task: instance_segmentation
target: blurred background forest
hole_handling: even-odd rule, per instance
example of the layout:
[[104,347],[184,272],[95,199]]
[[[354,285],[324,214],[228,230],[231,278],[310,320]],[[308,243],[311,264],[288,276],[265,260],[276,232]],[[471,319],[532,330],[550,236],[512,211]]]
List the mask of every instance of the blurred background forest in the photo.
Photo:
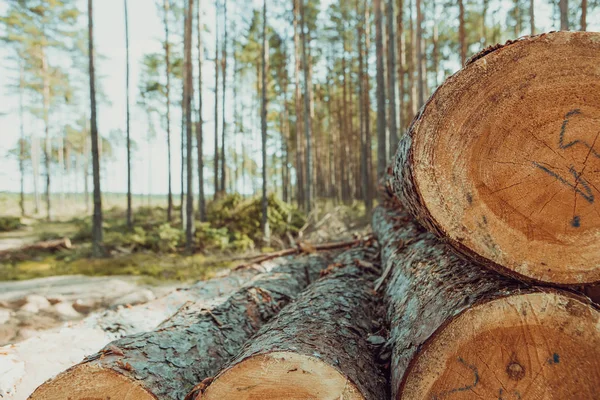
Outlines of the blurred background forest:
[[193,279],[207,276],[214,267],[230,265],[238,257],[302,244],[348,239],[365,230],[379,178],[383,175],[400,137],[433,90],[483,48],[525,35],[557,30],[593,30],[597,14],[596,1],[540,0],[131,0],[0,0],[0,148],[3,166],[0,179],[0,279],[7,280],[62,274],[136,274],[162,279]]

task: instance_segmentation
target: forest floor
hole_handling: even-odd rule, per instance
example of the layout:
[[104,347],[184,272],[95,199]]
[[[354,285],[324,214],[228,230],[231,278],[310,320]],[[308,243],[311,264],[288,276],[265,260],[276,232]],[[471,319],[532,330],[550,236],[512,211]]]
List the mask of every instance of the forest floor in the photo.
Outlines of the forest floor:
[[[0,251],[9,250],[0,256],[0,346],[21,341],[47,330],[82,319],[88,314],[152,301],[179,286],[186,286],[196,281],[208,279],[223,271],[244,263],[248,258],[295,245],[301,242],[313,244],[347,240],[369,233],[368,219],[360,205],[336,205],[324,203],[319,205],[319,211],[309,215],[293,216],[299,220],[291,224],[293,210],[281,211],[285,204],[275,203],[273,208],[278,210],[277,216],[284,215],[289,225],[289,232],[277,226],[277,220],[273,219],[274,233],[268,245],[255,236],[256,226],[247,227],[247,221],[232,220],[229,214],[240,215],[239,209],[251,209],[249,200],[236,200],[236,205],[224,204],[225,211],[216,208],[212,210],[217,215],[210,224],[198,223],[196,236],[200,247],[192,254],[184,254],[177,222],[169,225],[162,220],[165,210],[161,207],[135,209],[140,226],[132,232],[123,228],[123,209],[115,208],[107,212],[105,221],[106,257],[90,259],[89,219],[69,215],[57,216],[55,221],[49,223],[42,218],[22,218],[19,229],[0,233]],[[53,252],[45,251],[22,252],[20,247],[41,241],[63,237],[70,238],[73,248]]]

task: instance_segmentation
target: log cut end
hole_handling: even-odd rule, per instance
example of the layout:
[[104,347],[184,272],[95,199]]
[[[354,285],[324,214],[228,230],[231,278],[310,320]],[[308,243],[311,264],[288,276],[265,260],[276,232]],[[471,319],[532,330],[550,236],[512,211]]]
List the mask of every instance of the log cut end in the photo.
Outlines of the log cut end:
[[364,400],[364,398],[354,384],[345,377],[336,369],[317,358],[289,352],[272,352],[251,357],[227,370],[209,386],[201,398],[207,400],[237,400],[270,399],[275,400],[306,399]]
[[97,365],[80,364],[66,371],[42,385],[30,396],[28,400],[63,400],[67,399],[74,400],[99,400],[103,399],[118,400],[156,400],[155,396],[146,391],[139,383],[113,370],[104,368]]
[[491,261],[490,266],[504,273],[526,279],[565,285],[600,282],[600,214],[595,203],[600,201],[600,39],[600,33],[576,32],[555,32],[521,39],[500,47],[477,59],[449,79],[436,91],[410,129],[410,133],[400,145],[395,170],[395,191],[409,203],[414,214],[426,225],[464,253],[481,262]]
[[571,399],[596,399],[600,382],[600,359],[597,352],[600,347],[600,314],[596,308],[574,296],[550,291],[514,295],[493,300],[474,307],[461,314],[440,330],[425,344],[419,356],[415,359],[397,393],[397,398],[408,399]]

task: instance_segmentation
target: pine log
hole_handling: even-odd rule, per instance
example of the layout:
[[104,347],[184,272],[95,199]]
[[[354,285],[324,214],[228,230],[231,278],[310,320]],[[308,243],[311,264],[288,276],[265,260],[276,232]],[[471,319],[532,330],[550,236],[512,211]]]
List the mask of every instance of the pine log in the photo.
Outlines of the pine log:
[[525,38],[489,48],[472,58],[465,67],[440,86],[415,119],[399,146],[394,165],[394,190],[415,217],[431,231],[468,257],[499,272],[525,280],[564,285],[577,285],[600,282],[600,214],[595,203],[600,197],[600,142],[599,137],[600,103],[600,33],[582,32],[554,32]]
[[[300,295],[297,300],[282,310],[277,317],[267,324],[247,343],[242,351],[212,382],[199,398],[210,400],[293,399],[327,399],[336,400],[367,399],[378,400],[386,398],[386,380],[375,360],[374,349],[366,340],[380,328],[377,323],[380,298],[373,290],[374,280],[379,277],[378,252],[374,247],[364,247],[347,251],[338,257],[326,272],[326,276],[313,284]],[[187,398],[196,398],[194,393]]]
[[377,207],[373,216],[373,227],[381,246],[382,262],[390,272],[384,298],[387,304],[392,349],[391,372],[391,388],[394,399],[597,399],[600,385],[600,311],[586,298],[566,291],[528,286],[460,259],[449,247],[421,228],[397,202],[392,208]]
[[211,309],[206,308],[201,304],[187,304],[154,331],[125,337],[111,343],[98,353],[88,357],[81,363],[42,385],[32,394],[31,399],[55,400],[68,398],[77,399],[93,398],[128,399],[167,399],[180,400],[199,382],[216,374],[225,363],[239,352],[245,341],[310,283],[315,280],[332,259],[328,253],[303,257],[276,268],[270,272],[258,275],[254,280],[231,296],[227,301]]

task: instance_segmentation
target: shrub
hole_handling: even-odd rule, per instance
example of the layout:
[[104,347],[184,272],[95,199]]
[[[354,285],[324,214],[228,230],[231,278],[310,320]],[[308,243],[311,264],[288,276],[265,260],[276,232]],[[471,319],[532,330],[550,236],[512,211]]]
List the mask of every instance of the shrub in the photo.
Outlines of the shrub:
[[22,226],[21,221],[19,217],[3,216],[1,217],[0,218],[0,232],[6,232],[16,230],[18,229]]

